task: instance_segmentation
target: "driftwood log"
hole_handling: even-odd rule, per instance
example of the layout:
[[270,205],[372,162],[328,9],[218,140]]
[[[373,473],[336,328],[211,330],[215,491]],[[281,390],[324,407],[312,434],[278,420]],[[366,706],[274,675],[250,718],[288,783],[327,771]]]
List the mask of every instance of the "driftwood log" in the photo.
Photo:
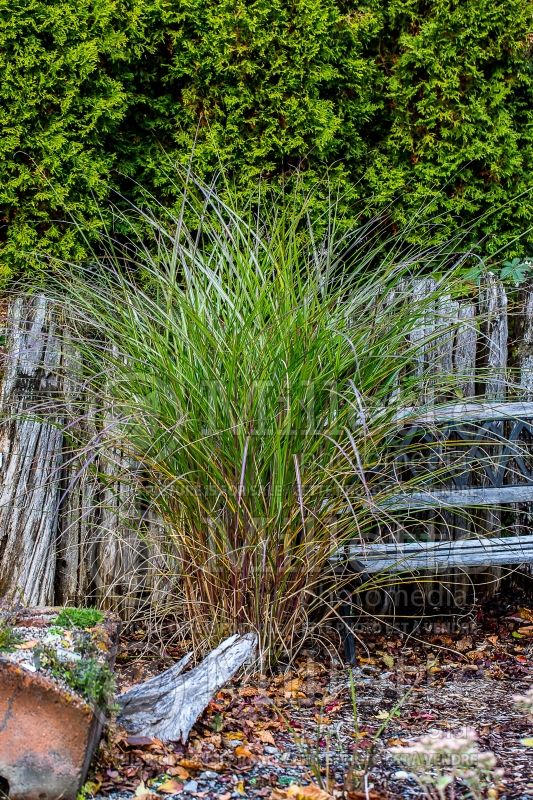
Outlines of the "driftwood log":
[[129,733],[185,743],[192,727],[213,696],[254,653],[257,645],[257,637],[253,634],[240,635],[236,634],[226,640],[214,650],[195,668],[182,674],[193,654],[188,654],[167,671],[131,688],[117,698],[119,709],[118,720]]

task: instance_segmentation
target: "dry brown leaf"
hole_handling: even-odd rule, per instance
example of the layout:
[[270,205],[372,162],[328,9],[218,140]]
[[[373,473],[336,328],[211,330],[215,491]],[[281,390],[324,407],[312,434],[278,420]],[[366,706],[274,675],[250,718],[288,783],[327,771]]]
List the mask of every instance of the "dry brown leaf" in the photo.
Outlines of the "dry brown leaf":
[[322,664],[316,661],[306,660],[302,667],[297,672],[302,675],[306,678],[319,675],[325,671],[326,667]]
[[260,730],[257,735],[260,741],[265,744],[276,745],[275,739],[272,734],[269,730]]
[[177,754],[173,753],[166,753],[158,757],[158,763],[166,767],[173,767],[179,763],[180,758]]
[[468,650],[471,650],[473,646],[473,642],[472,637],[468,636],[457,641],[455,647],[459,652],[464,652]]
[[245,687],[239,690],[239,695],[242,697],[253,697],[265,693],[261,689],[253,687]]
[[275,789],[271,795],[271,800],[331,800],[332,795],[315,785],[301,786],[296,784],[292,784],[286,790]]
[[167,770],[170,775],[174,777],[177,777],[183,780],[186,780],[190,778],[190,772],[182,766],[179,765],[175,767],[171,767]]
[[186,769],[196,771],[203,770],[204,766],[202,762],[198,760],[194,759],[186,758],[180,759],[179,766],[180,766]]
[[305,694],[301,690],[303,682],[300,678],[296,678],[291,680],[284,683],[283,688],[283,692],[286,699],[298,697],[305,697]]
[[246,746],[242,745],[238,745],[235,749],[234,754],[239,758],[254,758],[253,754]]
[[471,650],[465,654],[468,659],[472,661],[474,661],[479,660],[484,658],[486,654],[483,651],[479,650]]
[[16,645],[16,649],[19,650],[24,650],[31,649],[37,645],[39,640],[33,639],[24,642],[20,644]]
[[385,652],[382,656],[382,660],[388,669],[393,669],[394,665],[394,660],[393,656]]
[[183,789],[183,784],[175,780],[171,779],[166,781],[162,784],[158,786],[158,791],[165,794],[169,794],[180,793]]
[[137,787],[134,793],[134,798],[142,798],[142,800],[157,800],[157,795],[152,792],[145,784],[142,780]]

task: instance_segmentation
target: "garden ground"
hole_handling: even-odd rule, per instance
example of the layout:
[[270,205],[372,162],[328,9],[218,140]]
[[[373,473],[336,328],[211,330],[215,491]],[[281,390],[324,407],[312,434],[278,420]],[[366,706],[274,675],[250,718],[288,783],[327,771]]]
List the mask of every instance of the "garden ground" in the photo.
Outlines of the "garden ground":
[[[411,776],[388,752],[388,747],[404,745],[412,738],[431,731],[453,732],[470,726],[478,732],[480,749],[493,751],[505,773],[492,797],[508,800],[533,798],[532,754],[520,741],[532,732],[526,716],[515,708],[512,697],[532,686],[533,606],[530,595],[513,591],[476,608],[460,625],[441,619],[426,634],[380,632],[366,633],[353,671],[333,657],[307,652],[292,670],[271,678],[237,679],[218,694],[194,728],[187,746],[127,735],[118,728],[111,728],[90,774],[85,795],[112,798],[194,798],[229,800],[264,798],[302,800],[326,800],[327,794],[348,800],[424,797]],[[166,666],[149,657],[142,631],[124,641],[119,658],[119,682],[123,688]],[[169,664],[181,653],[169,652]]]

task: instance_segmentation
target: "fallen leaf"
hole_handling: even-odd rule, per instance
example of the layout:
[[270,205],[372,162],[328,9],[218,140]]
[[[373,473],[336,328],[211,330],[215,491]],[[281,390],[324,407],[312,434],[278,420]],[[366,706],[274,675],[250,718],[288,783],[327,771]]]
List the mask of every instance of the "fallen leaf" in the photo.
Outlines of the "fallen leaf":
[[240,731],[229,731],[224,733],[224,738],[228,740],[243,740],[245,737],[244,733]]
[[261,690],[251,687],[245,687],[239,690],[239,695],[242,697],[255,697],[256,695],[261,693]]
[[181,792],[183,789],[183,784],[175,780],[171,779],[166,781],[162,784],[158,786],[158,791],[167,794],[172,794]]
[[130,747],[145,747],[154,744],[157,740],[153,738],[149,737],[141,736],[127,736],[124,740],[125,744]]
[[245,781],[241,780],[236,783],[234,787],[234,791],[239,794],[245,796],[246,792],[245,791],[244,782]]
[[179,766],[169,768],[167,773],[174,777],[178,777],[183,780],[186,780],[190,778],[190,772],[182,766],[178,765]]
[[190,770],[196,771],[203,770],[204,766],[202,762],[195,759],[191,759],[185,758],[180,760],[179,765],[184,768]]
[[239,758],[254,758],[253,754],[246,746],[242,745],[238,745],[235,749],[235,755]]
[[271,796],[272,800],[331,800],[332,796],[324,790],[313,784],[305,786],[301,786],[296,784],[292,784],[285,790],[276,789],[273,791]]
[[468,659],[473,661],[483,659],[486,655],[484,652],[478,649],[479,650],[472,650],[468,652],[465,654]]
[[276,742],[272,734],[269,730],[260,730],[257,735],[259,740],[260,741],[265,744],[276,745]]
[[31,649],[37,645],[38,644],[38,640],[32,639],[34,640],[29,640],[22,643],[18,645],[16,645],[16,649],[19,650],[26,650]]
[[390,654],[386,653],[385,652],[382,656],[382,660],[386,666],[390,669],[393,669],[394,665],[394,659]]
[[144,800],[154,800],[158,797],[145,785],[144,781],[141,781],[137,787],[134,793],[134,798],[141,798]]
[[283,686],[284,697],[287,699],[292,698],[301,697],[305,697],[305,694],[301,690],[302,685],[302,681],[300,678],[296,678],[286,682]]
[[94,781],[89,781],[84,784],[83,789],[86,794],[93,795],[97,794],[101,787],[101,783]]
[[518,610],[518,616],[522,619],[533,623],[533,609],[523,607]]

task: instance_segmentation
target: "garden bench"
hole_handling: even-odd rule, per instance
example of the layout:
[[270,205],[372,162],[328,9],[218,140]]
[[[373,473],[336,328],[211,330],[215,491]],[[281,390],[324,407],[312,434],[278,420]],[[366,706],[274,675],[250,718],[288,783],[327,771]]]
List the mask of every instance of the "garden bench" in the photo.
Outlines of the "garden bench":
[[[440,435],[442,443],[450,436],[464,446],[464,452],[472,461],[463,460],[457,475],[451,471],[447,479],[449,487],[397,493],[378,504],[393,518],[396,512],[408,513],[424,511],[455,512],[460,509],[495,508],[518,503],[533,503],[533,403],[520,402],[457,403],[415,416],[411,410],[404,410],[398,417],[406,420],[405,441],[410,443],[422,441],[431,448],[431,441]],[[482,535],[471,538],[448,539],[437,541],[353,542],[336,555],[335,561],[344,561],[354,573],[368,577],[379,573],[406,574],[422,571],[435,574],[445,569],[533,564],[533,534],[519,535]],[[347,653],[352,661],[355,653],[353,635],[348,622]],[[468,464],[477,463],[476,479],[481,485],[472,487]],[[430,465],[424,464],[422,477],[424,484],[431,473]],[[438,445],[433,451],[436,459],[440,458]],[[409,470],[409,459],[404,458],[403,465]],[[421,467],[418,463],[414,469],[420,474]],[[495,451],[492,458],[487,446]]]

